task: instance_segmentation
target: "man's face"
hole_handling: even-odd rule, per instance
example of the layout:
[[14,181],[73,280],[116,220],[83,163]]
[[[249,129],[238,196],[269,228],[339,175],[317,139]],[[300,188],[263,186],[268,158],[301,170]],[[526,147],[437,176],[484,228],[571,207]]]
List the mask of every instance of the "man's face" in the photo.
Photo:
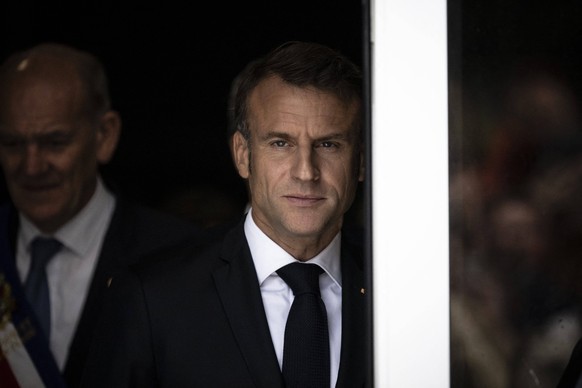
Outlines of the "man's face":
[[347,106],[333,95],[311,88],[300,88],[287,84],[275,76],[262,81],[249,96],[249,124],[251,136],[249,145],[238,132],[237,165],[241,177],[248,179],[253,211],[253,218],[259,227],[272,239],[284,248],[295,249],[294,245],[314,244],[321,248],[325,247],[341,228],[343,216],[353,202],[358,180],[363,180],[363,165],[359,142],[354,123],[358,107],[355,103]]
[[43,232],[52,232],[72,218],[89,200],[96,187],[98,142],[96,126],[83,117],[82,107],[83,97],[78,84],[72,81],[60,83],[35,78],[19,82],[4,93],[1,99],[0,122],[0,163],[4,171],[8,189],[15,206]]

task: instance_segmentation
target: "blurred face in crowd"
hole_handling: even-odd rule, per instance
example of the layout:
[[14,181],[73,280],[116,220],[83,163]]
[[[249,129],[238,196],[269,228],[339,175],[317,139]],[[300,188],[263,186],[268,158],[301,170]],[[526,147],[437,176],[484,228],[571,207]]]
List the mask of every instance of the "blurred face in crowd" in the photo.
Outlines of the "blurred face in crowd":
[[250,139],[246,140],[240,132],[236,133],[233,141],[237,167],[240,175],[248,181],[252,204],[253,219],[263,232],[299,260],[308,260],[325,248],[341,228],[344,214],[353,202],[358,182],[364,178],[363,160],[356,122],[359,107],[357,103],[346,104],[332,94],[308,87],[304,88],[293,86],[274,76],[261,81],[249,96],[248,124],[250,131]]
[[78,79],[65,70],[52,71],[47,75],[33,74],[17,75],[7,82],[0,96],[0,162],[4,171],[9,193],[16,207],[43,232],[52,233],[79,212],[91,197],[95,190],[99,163],[105,163],[110,159],[115,149],[120,123],[116,114],[109,112],[99,118],[90,117],[84,104],[86,99]]

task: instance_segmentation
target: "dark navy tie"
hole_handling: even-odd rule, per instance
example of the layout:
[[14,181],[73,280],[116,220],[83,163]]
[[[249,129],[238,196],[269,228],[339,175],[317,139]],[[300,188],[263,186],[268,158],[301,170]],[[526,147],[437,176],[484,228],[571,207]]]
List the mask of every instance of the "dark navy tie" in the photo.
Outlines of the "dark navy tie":
[[38,319],[47,340],[50,338],[50,300],[46,269],[47,264],[60,249],[62,245],[59,241],[53,238],[37,237],[31,242],[31,266],[25,284],[25,292],[30,303]]
[[286,324],[283,357],[283,375],[287,388],[330,388],[330,358],[327,316],[325,305],[320,295],[319,282],[319,276],[323,271],[320,266],[309,264],[304,264],[297,262],[283,267],[276,272],[289,286],[295,295]]

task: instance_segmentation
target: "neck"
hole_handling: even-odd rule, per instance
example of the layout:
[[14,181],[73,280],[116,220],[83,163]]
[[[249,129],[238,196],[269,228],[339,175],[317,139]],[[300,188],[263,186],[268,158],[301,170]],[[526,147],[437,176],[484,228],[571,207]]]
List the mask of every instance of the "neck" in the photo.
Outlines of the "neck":
[[315,257],[329,245],[335,237],[340,229],[336,230],[330,231],[321,235],[304,237],[300,236],[282,236],[278,235],[271,230],[260,229],[272,240],[297,260],[304,262],[309,260]]

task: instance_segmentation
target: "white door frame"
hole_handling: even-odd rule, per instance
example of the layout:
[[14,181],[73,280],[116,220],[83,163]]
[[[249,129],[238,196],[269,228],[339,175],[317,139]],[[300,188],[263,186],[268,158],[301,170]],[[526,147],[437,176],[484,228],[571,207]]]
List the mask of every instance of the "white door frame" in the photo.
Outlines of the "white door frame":
[[449,387],[449,323],[448,176],[447,0],[371,0],[371,105],[372,215],[374,382],[376,388]]

